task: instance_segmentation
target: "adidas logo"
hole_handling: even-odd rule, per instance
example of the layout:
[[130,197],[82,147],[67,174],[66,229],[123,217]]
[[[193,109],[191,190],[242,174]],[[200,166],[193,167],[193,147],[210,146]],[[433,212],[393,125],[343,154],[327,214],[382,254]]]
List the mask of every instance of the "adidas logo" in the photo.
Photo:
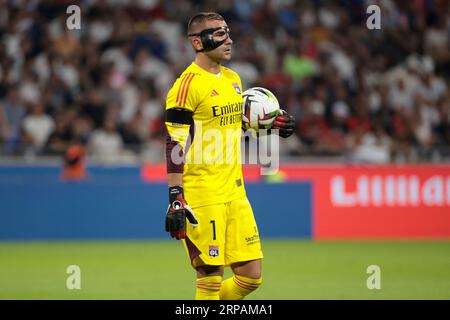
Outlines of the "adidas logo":
[[211,97],[216,96],[218,96],[219,95],[217,91],[214,89],[213,89],[210,95]]

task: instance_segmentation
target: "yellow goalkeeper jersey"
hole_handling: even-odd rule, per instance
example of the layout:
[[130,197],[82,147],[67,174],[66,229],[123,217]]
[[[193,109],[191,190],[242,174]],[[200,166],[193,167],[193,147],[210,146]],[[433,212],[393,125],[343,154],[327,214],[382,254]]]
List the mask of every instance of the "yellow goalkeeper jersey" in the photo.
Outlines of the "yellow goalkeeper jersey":
[[[181,149],[186,161],[181,167],[183,174],[183,185],[186,200],[191,207],[195,207],[228,202],[245,196],[245,191],[242,173],[241,158],[242,88],[240,77],[235,72],[225,67],[221,67],[220,75],[215,75],[206,71],[193,62],[174,83],[167,96],[166,103],[166,113],[177,110],[178,114],[184,113],[191,115],[193,121],[189,125],[184,121],[177,121],[167,118],[165,123],[169,137],[177,146],[166,155],[171,158],[168,162],[168,168],[174,162],[179,164],[178,150]],[[169,173],[178,171],[168,170]]]

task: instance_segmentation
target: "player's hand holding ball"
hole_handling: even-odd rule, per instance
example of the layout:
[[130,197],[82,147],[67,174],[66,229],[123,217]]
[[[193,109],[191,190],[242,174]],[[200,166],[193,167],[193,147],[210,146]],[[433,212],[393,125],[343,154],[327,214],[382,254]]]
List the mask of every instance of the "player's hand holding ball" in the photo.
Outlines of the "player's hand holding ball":
[[174,238],[174,237],[178,240],[186,238],[186,218],[190,222],[193,227],[198,227],[198,222],[193,211],[187,203],[184,197],[183,188],[180,186],[169,187],[169,205],[166,216],[165,223],[165,228],[166,232],[170,232],[171,237]]
[[269,130],[270,129],[275,129],[279,130],[279,136],[286,138],[292,135],[295,130],[295,120],[293,116],[288,114],[285,110],[280,109],[279,102],[273,93],[266,88],[258,87],[253,87],[243,92],[243,112],[242,119],[244,131],[251,129],[258,134],[261,129]]
[[295,119],[292,115],[288,114],[285,110],[280,109],[280,115],[276,116],[275,120],[272,127],[274,129],[278,129],[279,131],[279,135],[284,138],[286,138],[292,135],[294,131],[296,126]]

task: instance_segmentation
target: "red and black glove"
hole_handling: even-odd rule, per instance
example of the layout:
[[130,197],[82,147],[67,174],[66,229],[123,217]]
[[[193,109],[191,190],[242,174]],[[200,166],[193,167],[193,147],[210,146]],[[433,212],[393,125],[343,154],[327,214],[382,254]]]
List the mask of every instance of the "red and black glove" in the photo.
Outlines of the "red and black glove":
[[286,138],[290,136],[294,133],[296,125],[295,118],[284,110],[280,109],[280,113],[281,114],[276,117],[272,127],[272,129],[278,129],[279,131],[279,136]]
[[186,218],[190,222],[193,227],[198,227],[198,222],[192,210],[189,206],[184,198],[183,188],[180,186],[175,186],[173,187],[169,187],[169,205],[166,216],[165,223],[165,228],[166,232],[170,232],[171,237],[174,238],[174,237],[178,240],[186,238]]

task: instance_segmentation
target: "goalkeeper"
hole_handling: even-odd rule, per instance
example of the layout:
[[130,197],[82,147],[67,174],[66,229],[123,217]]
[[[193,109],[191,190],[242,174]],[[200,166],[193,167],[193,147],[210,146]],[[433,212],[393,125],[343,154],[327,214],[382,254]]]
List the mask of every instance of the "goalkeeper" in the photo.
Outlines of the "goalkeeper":
[[[234,299],[242,299],[260,286],[262,282],[261,271],[261,259],[263,258],[257,225],[245,191],[241,165],[242,86],[240,78],[235,72],[222,66],[223,62],[230,60],[232,43],[227,25],[222,17],[216,13],[209,12],[196,14],[188,23],[188,36],[196,53],[195,59],[174,83],[167,96],[166,103],[166,126],[168,134],[166,145],[166,151],[169,193],[169,204],[165,224],[166,231],[174,238],[182,239],[192,265],[197,274],[196,285],[196,299]],[[288,138],[294,131],[294,119],[285,112],[276,118],[273,129],[279,129],[280,136]],[[234,275],[230,278],[222,281],[224,266],[230,266]],[[223,139],[210,139],[212,134],[220,133]],[[225,162],[221,160],[222,155],[227,155]]]

